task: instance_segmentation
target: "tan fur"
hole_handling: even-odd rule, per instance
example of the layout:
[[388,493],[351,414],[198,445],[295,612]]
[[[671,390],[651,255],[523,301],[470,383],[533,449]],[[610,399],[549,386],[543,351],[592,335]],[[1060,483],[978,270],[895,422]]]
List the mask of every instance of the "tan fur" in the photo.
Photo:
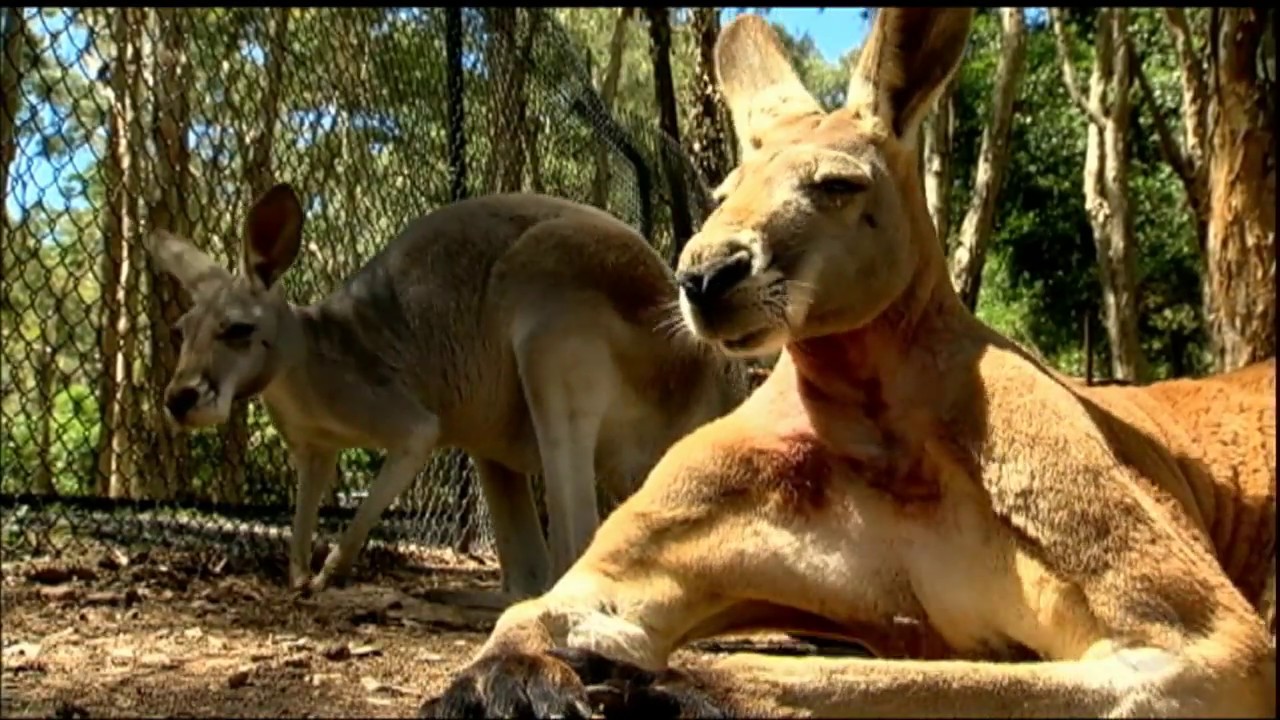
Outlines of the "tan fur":
[[[1275,452],[1274,361],[1216,377],[1133,387],[1088,388],[1053,372],[971,315],[955,297],[926,208],[912,140],[932,97],[960,61],[972,10],[882,9],[853,75],[850,105],[825,116],[798,97],[800,87],[767,23],[744,15],[725,28],[717,53],[721,83],[748,151],[721,193],[724,201],[684,251],[679,267],[683,310],[695,334],[740,355],[783,349],[770,377],[737,410],[694,431],[671,447],[638,492],[605,521],[585,554],[549,593],[509,608],[472,666],[429,711],[443,714],[510,703],[511,693],[489,682],[530,656],[563,670],[551,648],[562,645],[656,672],[688,640],[727,630],[778,628],[866,638],[888,660],[736,656],[710,669],[633,681],[632,699],[654,692],[733,715],[1012,717],[1274,716],[1275,649],[1256,607],[1274,588]],[[572,708],[545,700],[548,687],[576,702],[584,687],[546,670],[514,675],[535,708]]]
[[[159,231],[150,245],[156,260],[186,285],[195,303],[179,322],[183,337],[179,362],[166,394],[181,426],[200,427],[225,421],[233,398],[260,394],[300,473],[289,572],[295,587],[319,589],[346,573],[374,524],[440,446],[458,446],[472,455],[494,526],[505,586],[520,597],[543,591],[580,553],[597,527],[596,475],[616,498],[630,493],[672,441],[735,405],[748,392],[746,366],[728,362],[678,331],[674,278],[662,259],[631,227],[595,208],[541,195],[493,195],[451,204],[418,219],[340,287],[314,306],[296,307],[285,301],[276,282],[299,252],[304,217],[290,186],[280,184],[263,195],[249,212],[240,273],[232,275],[184,239]],[[388,450],[387,460],[321,574],[310,578],[310,545],[320,501],[333,479],[337,452],[349,446]],[[551,551],[544,540],[526,474],[545,474]],[[226,335],[236,323],[249,325],[241,338]]]

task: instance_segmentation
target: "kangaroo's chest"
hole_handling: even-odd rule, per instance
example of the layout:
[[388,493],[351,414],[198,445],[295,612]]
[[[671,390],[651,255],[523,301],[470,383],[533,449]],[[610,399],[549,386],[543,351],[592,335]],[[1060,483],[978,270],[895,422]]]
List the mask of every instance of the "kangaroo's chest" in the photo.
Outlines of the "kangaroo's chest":
[[363,432],[356,426],[348,422],[343,422],[329,414],[294,404],[287,398],[274,398],[263,403],[276,429],[291,446],[301,444],[340,449],[359,448],[374,450],[385,450],[385,443],[379,438]]

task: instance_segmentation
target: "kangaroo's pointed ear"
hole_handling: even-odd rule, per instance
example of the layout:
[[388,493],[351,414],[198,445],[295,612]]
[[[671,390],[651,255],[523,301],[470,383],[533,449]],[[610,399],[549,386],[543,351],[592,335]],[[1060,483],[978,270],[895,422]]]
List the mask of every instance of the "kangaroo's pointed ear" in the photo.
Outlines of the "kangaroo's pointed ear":
[[899,139],[914,145],[918,127],[942,89],[958,68],[965,49],[975,13],[975,8],[884,8],[878,11],[869,36],[852,68],[846,106],[880,118]]
[[231,277],[230,273],[213,259],[188,240],[166,230],[158,229],[149,233],[144,239],[144,245],[153,260],[159,268],[175,277],[188,293],[195,297],[202,295],[210,288],[228,281]]
[[270,288],[294,262],[300,250],[304,215],[301,204],[293,188],[288,183],[280,183],[267,190],[255,203],[248,213],[243,246],[242,272],[264,288]]
[[765,20],[754,14],[744,14],[737,17],[722,30],[716,44],[715,55],[717,79],[731,114],[735,130],[740,141],[743,159],[761,146],[762,136],[772,126],[785,119],[822,112],[821,106],[805,88],[796,74],[777,35]]

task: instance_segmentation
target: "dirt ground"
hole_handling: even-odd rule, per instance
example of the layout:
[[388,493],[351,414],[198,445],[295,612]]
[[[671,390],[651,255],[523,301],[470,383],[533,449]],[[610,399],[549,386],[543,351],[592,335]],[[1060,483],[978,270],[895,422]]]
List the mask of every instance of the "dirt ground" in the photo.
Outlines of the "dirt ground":
[[[154,549],[130,553],[102,546],[59,560],[23,559],[0,562],[0,717],[412,717],[424,698],[437,696],[483,641],[501,607],[497,565],[444,553],[411,558],[380,556],[368,549],[352,583],[305,598],[286,589],[281,563],[211,551],[198,552]],[[679,651],[673,659],[684,664],[704,662],[712,653],[735,649],[813,651],[784,637],[726,638],[701,649]]]
[[225,560],[155,551],[128,556],[117,550],[83,555],[73,562],[16,561],[3,563],[2,620],[3,656],[0,677],[0,715],[7,717],[106,717],[139,716],[196,717],[411,717],[424,697],[438,694],[484,639],[493,610],[470,612],[423,603],[413,596],[437,588],[494,589],[498,579],[496,568],[442,564],[421,572],[358,577],[352,584],[305,599],[286,590],[282,578],[259,572],[230,572]]
[[[404,557],[368,547],[350,584],[306,598],[286,589],[283,565],[274,554],[249,556],[224,548],[185,551],[156,549],[128,552],[104,545],[77,553],[74,560],[10,559],[0,563],[0,717],[412,717],[424,698],[437,696],[482,643],[502,607],[496,563],[444,553]],[[818,648],[775,634],[721,639],[676,653],[672,660],[683,665],[703,663],[715,653],[738,650],[813,654]]]

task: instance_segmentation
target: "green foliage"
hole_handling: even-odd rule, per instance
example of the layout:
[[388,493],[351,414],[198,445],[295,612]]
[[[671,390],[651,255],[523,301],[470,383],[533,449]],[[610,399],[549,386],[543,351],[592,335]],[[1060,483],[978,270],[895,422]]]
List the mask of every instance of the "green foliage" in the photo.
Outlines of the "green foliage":
[[[57,393],[52,400],[52,412],[46,417],[23,417],[18,424],[8,427],[0,439],[0,487],[5,492],[24,492],[30,489],[30,477],[47,471],[57,494],[83,494],[91,491],[91,483],[94,476],[95,448],[99,427],[96,394],[87,386],[75,384]],[[46,453],[41,452],[42,423],[49,422],[49,446]],[[40,466],[45,462],[49,463],[47,469]]]
[[[1084,210],[1082,177],[1085,149],[1085,117],[1066,94],[1050,27],[1029,25],[1026,72],[1015,103],[1009,165],[1001,188],[978,309],[979,316],[1016,339],[1033,347],[1060,370],[1083,375],[1083,324],[1091,317],[1096,373],[1106,376],[1107,340],[1100,321],[1100,289],[1092,234]],[[1156,136],[1135,106],[1131,136],[1130,192],[1139,254],[1140,332],[1155,378],[1191,374],[1204,370],[1204,329],[1200,315],[1199,274],[1194,232],[1180,184],[1159,156]],[[986,11],[978,16],[966,66],[960,71],[955,98],[955,142],[953,153],[952,227],[958,226],[969,196],[982,125],[989,112],[991,86],[999,49],[998,17]],[[1076,44],[1073,56],[1083,83],[1089,68],[1092,14],[1075,12],[1068,14]],[[1165,86],[1174,79],[1167,48],[1150,47],[1146,68]],[[1135,26],[1151,22],[1150,11],[1135,11]]]
[[[1081,177],[1085,147],[1083,118],[1065,93],[1058,69],[1051,33],[1046,29],[1029,29],[1027,44],[1027,68],[1015,102],[1010,142],[1011,155],[999,196],[977,314],[1029,346],[1065,372],[1083,373],[1081,342],[1084,316],[1096,312],[1099,289],[1091,232],[1084,210]],[[960,73],[955,94],[954,183],[951,207],[952,227],[958,227],[968,202],[983,122],[990,112],[991,85],[999,50],[999,19],[992,13],[982,13],[977,19],[969,58]]]

